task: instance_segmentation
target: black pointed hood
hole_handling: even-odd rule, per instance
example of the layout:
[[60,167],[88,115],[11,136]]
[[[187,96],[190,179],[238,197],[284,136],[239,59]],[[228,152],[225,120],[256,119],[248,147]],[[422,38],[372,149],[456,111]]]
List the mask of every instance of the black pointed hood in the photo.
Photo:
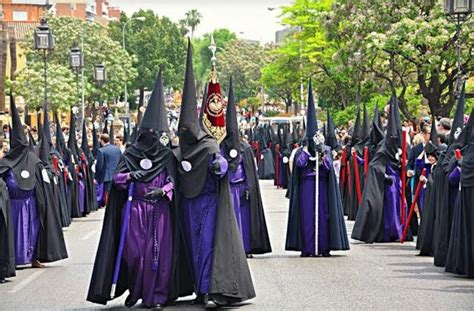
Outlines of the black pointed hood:
[[361,122],[360,107],[361,106],[357,105],[356,110],[357,110],[356,115],[356,120],[354,125],[353,130],[351,141],[351,145],[354,146],[358,144],[362,140],[361,133]]
[[54,120],[56,124],[56,148],[59,153],[63,155],[65,148],[66,148],[64,135],[63,134],[61,125],[57,112],[54,115]]
[[128,141],[128,130],[126,125],[124,125],[123,130],[123,135],[122,144],[125,145]]
[[377,105],[376,105],[374,110],[374,114],[372,122],[376,124],[379,128],[379,129],[383,130],[383,126],[379,109]]
[[159,134],[164,132],[166,133],[169,131],[167,114],[165,105],[164,96],[164,91],[162,73],[161,69],[160,69],[151,95],[145,112],[141,121],[140,128],[147,129],[151,129]]
[[[219,147],[215,139],[202,130],[199,124],[197,112],[197,108],[196,91],[194,79],[192,59],[192,48],[190,40],[188,38],[188,47],[186,65],[186,71],[184,83],[178,133],[179,135],[179,156],[183,161],[178,166],[178,175],[181,180],[179,183],[180,191],[186,198],[192,198],[198,195],[203,188],[206,179],[209,159],[212,155],[220,152]],[[190,166],[190,170],[185,170],[183,166],[187,162]]]
[[370,141],[372,145],[378,145],[378,143],[384,139],[385,135],[384,131],[383,130],[383,125],[381,119],[380,113],[377,105],[375,108],[374,115],[372,121],[372,126],[370,132]]
[[464,121],[465,99],[465,84],[464,82],[460,96],[457,103],[454,119],[453,120],[451,129],[449,137],[449,143],[453,143],[456,139],[456,136],[459,135],[464,126]]
[[78,146],[76,134],[76,118],[73,112],[71,110],[70,115],[70,121],[69,136],[67,146],[71,151],[74,155],[78,155]]
[[35,151],[37,143],[36,142],[32,134],[31,130],[28,130],[28,144],[29,150],[34,151]]
[[37,169],[37,164],[41,161],[34,152],[30,151],[28,147],[28,143],[15,103],[13,95],[10,93],[10,103],[11,107],[10,110],[12,117],[12,127],[10,133],[10,139],[11,149],[5,155],[0,162],[0,175],[4,175],[7,171],[12,170],[16,182],[22,190],[32,190],[36,183],[35,173]]
[[399,161],[398,152],[400,140],[400,133],[398,130],[397,124],[396,107],[392,101],[390,107],[389,118],[387,127],[387,131],[384,143],[381,150],[386,156],[387,161],[394,167],[398,166]]
[[37,116],[37,130],[38,142],[42,140],[43,138],[43,131],[39,131],[40,128],[43,128],[43,125],[40,120],[41,116],[39,113]]
[[82,153],[83,151],[87,159],[91,158],[90,157],[90,151],[88,141],[88,135],[86,123],[86,119],[84,117],[82,125],[82,132],[81,147]]
[[[51,161],[50,151],[50,145],[47,139],[46,134],[44,131],[44,127],[38,125],[38,135],[41,135],[42,139],[40,140],[39,145],[36,152],[38,156],[45,166],[49,165]],[[43,115],[46,116],[46,113]]]
[[330,146],[333,150],[337,150],[339,145],[338,142],[335,131],[335,125],[330,113],[328,109],[327,114],[327,124],[328,124],[327,128],[326,145]]
[[431,124],[430,140],[426,143],[424,150],[427,155],[434,155],[438,156],[438,141],[436,125],[436,121],[433,117]]
[[233,88],[232,78],[230,78],[229,85],[228,101],[226,115],[226,136],[221,145],[223,148],[224,154],[229,163],[229,168],[233,171],[236,169],[239,162],[240,148],[240,136],[238,124],[237,116],[234,93]]
[[97,134],[97,130],[94,124],[92,124],[92,136],[93,142],[92,153],[94,157],[96,157],[100,148],[100,146],[99,139]]
[[317,115],[314,100],[312,84],[312,80],[309,81],[308,94],[308,104],[307,108],[306,129],[306,135],[305,133],[306,138],[312,140],[314,136],[318,130],[318,126]]
[[115,140],[114,133],[113,120],[110,125],[109,136],[109,140],[112,145],[115,145],[114,138]]
[[361,132],[361,137],[362,141],[366,141],[370,136],[370,122],[367,110],[366,104],[364,102],[363,107],[363,122]]

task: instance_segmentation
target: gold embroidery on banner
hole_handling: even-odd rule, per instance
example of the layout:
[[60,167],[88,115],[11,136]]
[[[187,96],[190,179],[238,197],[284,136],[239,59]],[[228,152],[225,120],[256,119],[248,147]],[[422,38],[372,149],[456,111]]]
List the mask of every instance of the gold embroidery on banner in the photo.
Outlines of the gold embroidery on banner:
[[214,137],[217,141],[219,143],[221,143],[223,141],[226,136],[226,128],[224,127],[219,127],[213,126],[211,122],[208,118],[206,114],[204,114],[203,119],[204,125],[208,133]]

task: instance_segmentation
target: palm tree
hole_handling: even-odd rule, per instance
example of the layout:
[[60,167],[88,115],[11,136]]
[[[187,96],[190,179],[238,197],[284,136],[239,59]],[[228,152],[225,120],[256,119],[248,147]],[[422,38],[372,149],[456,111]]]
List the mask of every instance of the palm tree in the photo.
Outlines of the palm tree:
[[185,20],[188,27],[191,28],[191,38],[193,38],[194,32],[196,28],[200,23],[201,22],[202,14],[198,11],[196,9],[192,9],[185,14],[186,16]]

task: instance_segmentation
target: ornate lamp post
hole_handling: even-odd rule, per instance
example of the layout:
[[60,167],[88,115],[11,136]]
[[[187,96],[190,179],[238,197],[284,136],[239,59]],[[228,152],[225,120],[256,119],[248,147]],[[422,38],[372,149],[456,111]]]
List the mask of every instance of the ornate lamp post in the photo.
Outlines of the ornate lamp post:
[[466,77],[461,64],[461,36],[462,24],[468,20],[471,16],[473,12],[474,6],[474,0],[445,0],[445,12],[449,20],[455,22],[457,27],[456,32],[456,37],[457,39],[456,43],[457,65],[457,72],[455,92],[456,97],[460,96],[462,87]]
[[[84,62],[80,47],[79,49],[76,44],[74,44],[69,53],[69,65],[71,69],[75,72],[76,76],[76,77],[77,98],[79,102],[81,97],[80,93],[79,80],[79,74],[84,66]],[[81,103],[81,115],[79,119],[79,124],[82,124],[82,121],[84,117],[84,106],[82,100]]]
[[54,49],[55,45],[53,32],[49,27],[46,19],[42,19],[40,24],[34,33],[34,48],[42,54],[44,62],[44,102],[43,104],[47,103],[48,99],[47,88],[47,59],[50,54]]
[[[93,74],[94,80],[96,85],[99,89],[98,93],[99,109],[101,109],[101,90],[100,90],[105,84],[107,80],[107,75],[105,66],[102,64],[97,64],[94,68]],[[95,112],[93,118],[94,120],[95,118]]]

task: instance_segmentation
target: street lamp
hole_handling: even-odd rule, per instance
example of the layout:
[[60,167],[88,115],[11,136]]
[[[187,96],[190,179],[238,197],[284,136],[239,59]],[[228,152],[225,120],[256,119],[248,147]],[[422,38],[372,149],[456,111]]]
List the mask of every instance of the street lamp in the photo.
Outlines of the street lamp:
[[[84,65],[83,55],[82,54],[81,49],[78,48],[76,44],[74,44],[69,53],[69,65],[71,69],[75,72],[76,76],[77,100],[80,101],[80,96],[79,77],[79,73],[83,67]],[[84,111],[83,102],[81,102],[81,115],[79,119],[79,124],[82,124],[83,116],[84,118]]]
[[34,48],[42,54],[44,62],[44,104],[46,104],[48,100],[47,93],[47,59],[51,51],[53,51],[55,46],[54,37],[52,31],[49,27],[46,19],[42,19],[39,26],[34,32]]
[[471,16],[473,12],[474,6],[474,0],[445,0],[445,14],[447,15],[448,19],[456,23],[456,39],[457,69],[457,73],[455,89],[455,97],[459,97],[461,93],[462,86],[466,77],[465,77],[461,63],[461,36],[462,24],[468,20]]
[[94,69],[94,74],[93,72],[94,80],[95,82],[98,87],[101,88],[105,85],[107,79],[107,75],[105,66],[102,64],[97,64]]
[[[123,50],[126,51],[126,46],[125,33],[127,25],[134,20],[145,21],[146,19],[147,18],[143,16],[139,16],[137,17],[133,17],[123,24],[122,31],[122,38]],[[130,112],[129,111],[128,96],[127,81],[125,81],[124,84],[124,98],[126,113]]]

